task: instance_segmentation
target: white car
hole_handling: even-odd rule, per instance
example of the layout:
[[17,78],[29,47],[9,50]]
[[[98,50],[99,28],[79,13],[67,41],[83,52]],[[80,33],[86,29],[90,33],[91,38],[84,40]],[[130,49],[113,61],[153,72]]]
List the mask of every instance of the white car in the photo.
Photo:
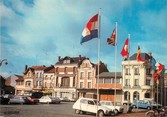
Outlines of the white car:
[[[100,101],[100,104],[103,106],[105,106],[113,110],[115,114],[115,115],[119,113],[123,113],[124,109],[122,104],[121,106],[121,103],[117,102],[107,101]],[[115,104],[114,105],[114,103],[115,103]]]
[[78,114],[86,114],[86,112],[97,114],[98,114],[99,117],[101,117],[105,115],[109,115],[113,114],[112,110],[111,109],[104,106],[102,106],[98,103],[96,99],[88,98],[80,98],[74,103],[73,108],[74,110],[75,108],[75,113]]
[[48,96],[43,96],[39,99],[39,103],[48,103],[48,104],[52,102],[51,98]]

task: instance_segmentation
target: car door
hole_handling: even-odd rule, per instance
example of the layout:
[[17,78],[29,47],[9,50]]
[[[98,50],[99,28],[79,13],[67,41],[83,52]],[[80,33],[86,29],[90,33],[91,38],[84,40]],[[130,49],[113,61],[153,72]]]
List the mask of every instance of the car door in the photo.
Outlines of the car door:
[[85,111],[86,113],[87,109],[88,101],[87,99],[81,99],[80,102],[80,110]]
[[145,108],[145,104],[144,101],[140,101],[138,104],[139,107],[141,108]]
[[97,111],[97,106],[93,100],[88,100],[87,108],[87,112],[96,113]]

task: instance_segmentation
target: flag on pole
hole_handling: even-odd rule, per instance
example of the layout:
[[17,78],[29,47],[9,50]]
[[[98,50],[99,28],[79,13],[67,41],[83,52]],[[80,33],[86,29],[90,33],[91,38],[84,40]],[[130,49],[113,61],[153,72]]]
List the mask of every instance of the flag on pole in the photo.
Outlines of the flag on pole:
[[162,70],[164,69],[164,65],[160,64],[161,63],[156,62],[155,67],[156,65],[156,70],[154,74],[153,75],[154,79],[157,80],[157,84],[159,84],[159,81],[162,75]]
[[155,65],[157,70],[162,71],[164,66],[158,62],[157,61]]
[[138,50],[137,54],[136,59],[138,62],[144,62],[146,61],[141,58],[141,53],[140,46],[138,46]]
[[97,38],[98,36],[98,14],[95,15],[90,19],[86,25],[86,26],[83,31],[82,33],[81,40],[80,44],[81,44],[90,40],[94,38]]
[[152,57],[151,56],[152,68],[154,70],[156,70],[156,60]]
[[111,38],[107,38],[107,44],[110,45],[115,46],[116,44],[116,27],[115,27],[110,37]]
[[129,39],[127,38],[122,49],[121,54],[124,58],[126,56],[127,57],[129,53],[128,47],[129,45]]

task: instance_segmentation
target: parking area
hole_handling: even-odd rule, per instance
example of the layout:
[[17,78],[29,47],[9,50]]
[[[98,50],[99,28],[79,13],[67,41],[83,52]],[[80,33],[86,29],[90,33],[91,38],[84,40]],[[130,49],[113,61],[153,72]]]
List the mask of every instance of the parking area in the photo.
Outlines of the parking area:
[[[19,104],[13,105],[0,105],[0,117],[86,117],[94,117],[97,115],[91,114],[75,114],[74,110],[72,108],[73,102],[63,102],[60,104],[46,104],[28,105],[17,105]],[[132,113],[127,113],[125,112],[122,114],[117,115],[117,116],[122,117],[132,117],[145,116],[145,114],[146,110],[138,110],[134,109]],[[126,109],[126,106],[125,107]]]

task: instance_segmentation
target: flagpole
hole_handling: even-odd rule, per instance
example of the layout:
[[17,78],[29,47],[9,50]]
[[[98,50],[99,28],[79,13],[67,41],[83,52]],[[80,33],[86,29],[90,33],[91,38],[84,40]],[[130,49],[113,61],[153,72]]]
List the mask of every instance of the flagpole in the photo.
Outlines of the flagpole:
[[[97,85],[97,111],[98,109],[99,95],[99,75],[100,69],[99,71],[100,66],[99,68],[100,62],[100,21],[101,15],[100,17],[101,9],[102,8],[99,8],[98,15],[98,72]],[[98,116],[98,113],[96,113],[96,117]]]
[[[128,46],[128,64],[129,72],[128,76],[131,77],[129,76],[130,72],[130,57],[129,59],[130,55],[130,34],[128,34],[129,43]],[[127,97],[128,95],[127,100],[128,100],[127,105],[127,114],[129,110],[129,104],[130,98],[129,100],[130,96],[130,90],[129,92],[130,88],[130,77],[128,80],[128,93]]]
[[115,87],[114,96],[115,94],[114,103],[114,109],[116,105],[116,82],[117,72],[116,74],[117,66],[116,68],[117,64],[116,63],[117,63],[116,59],[117,61],[117,32],[118,34],[117,27],[117,21],[116,23],[116,32],[115,30],[116,34],[115,45],[116,43],[115,47]]
[[158,94],[159,96],[158,92],[159,94],[158,89],[158,81],[159,83],[158,78],[156,82],[157,84],[157,110],[158,108]]

